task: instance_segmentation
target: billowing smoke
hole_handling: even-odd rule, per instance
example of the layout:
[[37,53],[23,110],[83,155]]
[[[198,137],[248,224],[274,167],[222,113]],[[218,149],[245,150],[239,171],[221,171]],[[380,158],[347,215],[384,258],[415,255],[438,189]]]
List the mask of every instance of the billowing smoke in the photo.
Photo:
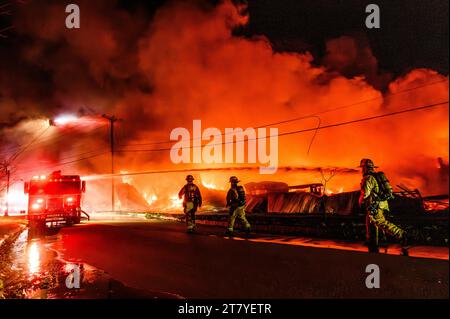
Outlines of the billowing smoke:
[[[245,26],[249,19],[242,6],[237,6],[228,1],[213,5],[198,1],[174,1],[162,7],[152,16],[137,5],[133,9],[120,7],[118,3],[106,1],[78,1],[82,14],[81,30],[64,29],[65,14],[61,1],[29,2],[15,17],[17,40],[10,50],[0,50],[0,124],[1,154],[5,156],[40,132],[45,119],[64,113],[74,113],[92,119],[104,113],[115,115],[124,120],[116,123],[117,157],[116,170],[137,171],[196,167],[221,167],[225,164],[172,165],[169,156],[170,143],[150,143],[169,140],[170,131],[177,127],[192,128],[193,119],[201,119],[203,127],[253,127],[313,114],[321,115],[278,125],[280,133],[322,126],[448,100],[448,77],[428,69],[411,70],[397,77],[379,69],[376,58],[365,41],[347,36],[328,40],[324,57],[313,57],[309,52],[297,53],[274,52],[268,39],[263,36],[250,38],[234,35],[233,30]],[[448,166],[448,104],[446,106],[317,131],[279,137],[279,165],[297,167],[356,167],[362,157],[369,157],[388,174],[393,184],[403,184],[429,194],[448,193],[448,178],[443,177],[438,157]],[[45,167],[47,171],[57,162],[73,162],[63,166],[63,170],[87,175],[109,173],[108,123],[100,121],[64,129],[50,128],[43,136],[44,143],[31,146],[17,165],[17,174],[24,179]],[[183,182],[184,173],[134,177],[132,182],[149,197],[157,193],[175,194]],[[256,172],[235,172],[247,181],[277,180],[295,184],[323,181],[327,177],[319,173],[281,170],[273,176],[261,176]],[[335,191],[358,189],[359,174],[336,174],[326,185]],[[226,187],[229,173],[204,172],[196,177]],[[143,149],[164,149],[150,152],[122,152]]]

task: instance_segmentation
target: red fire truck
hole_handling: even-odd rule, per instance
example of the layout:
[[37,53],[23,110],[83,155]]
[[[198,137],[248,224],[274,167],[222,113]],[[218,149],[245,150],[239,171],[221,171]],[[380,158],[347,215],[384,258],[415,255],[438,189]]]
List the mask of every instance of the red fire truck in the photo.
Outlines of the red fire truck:
[[43,227],[48,224],[54,226],[62,224],[71,225],[80,223],[82,214],[86,214],[81,208],[82,195],[85,191],[86,187],[85,181],[81,181],[80,176],[76,175],[62,175],[60,171],[56,171],[47,176],[34,176],[31,181],[24,184],[24,192],[29,195],[28,202],[28,219],[30,227]]

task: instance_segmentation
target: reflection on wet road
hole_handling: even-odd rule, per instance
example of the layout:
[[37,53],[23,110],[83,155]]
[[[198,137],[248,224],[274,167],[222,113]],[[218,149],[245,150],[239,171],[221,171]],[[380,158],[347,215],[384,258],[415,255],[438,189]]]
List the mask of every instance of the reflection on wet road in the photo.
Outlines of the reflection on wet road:
[[175,298],[171,296],[142,291],[130,288],[113,279],[105,272],[78,260],[65,261],[50,247],[61,238],[58,229],[47,229],[45,234],[33,234],[28,230],[23,231],[12,245],[8,255],[2,256],[2,263],[0,273],[4,286],[3,294],[5,298],[47,299],[64,298],[87,298],[91,299],[122,298],[156,298],[160,297],[169,298]]
[[[24,230],[13,244],[7,257],[12,266],[4,271],[6,279],[4,283],[5,295],[6,298],[55,298],[64,297],[60,288],[65,286],[65,279],[68,275],[66,268],[67,263],[65,261],[58,259],[57,253],[47,248],[51,242],[57,241],[59,236],[55,230],[48,231],[46,234],[33,234],[28,230]],[[74,296],[78,292],[74,291]]]
[[28,270],[31,275],[39,272],[40,260],[40,254],[37,242],[32,242],[28,247],[28,251],[27,256],[28,254]]
[[[3,295],[7,298],[183,298],[291,298],[448,298],[448,254],[439,253],[444,247],[426,247],[422,253],[414,247],[412,255],[426,258],[396,256],[396,247],[390,247],[387,254],[367,254],[360,243],[339,242],[307,238],[253,234],[249,238],[223,237],[223,229],[199,225],[197,235],[186,234],[182,223],[140,219],[121,219],[117,220],[97,220],[71,227],[49,231],[43,234],[34,234],[26,230],[11,244],[8,255],[0,254],[0,280],[4,282]],[[363,278],[367,264],[376,263],[383,271],[383,290],[370,290],[365,286]]]

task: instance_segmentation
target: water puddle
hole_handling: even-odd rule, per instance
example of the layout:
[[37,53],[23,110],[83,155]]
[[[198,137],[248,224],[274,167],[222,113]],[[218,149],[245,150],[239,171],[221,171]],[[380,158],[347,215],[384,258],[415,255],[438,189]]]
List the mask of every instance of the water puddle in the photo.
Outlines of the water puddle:
[[103,299],[134,298],[151,299],[156,298],[177,299],[182,297],[173,294],[156,292],[150,292],[129,287],[114,279],[105,272],[81,261],[68,261],[63,259],[51,246],[61,238],[57,229],[47,229],[44,234],[34,234],[28,230],[23,231],[12,245],[8,254],[3,256],[0,265],[0,279],[3,285],[3,290],[0,286],[0,296],[10,299]]

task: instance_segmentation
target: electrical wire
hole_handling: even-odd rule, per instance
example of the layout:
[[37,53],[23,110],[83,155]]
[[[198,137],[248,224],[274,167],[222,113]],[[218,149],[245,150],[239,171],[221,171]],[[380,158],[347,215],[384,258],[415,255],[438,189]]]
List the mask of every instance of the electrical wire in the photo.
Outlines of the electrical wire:
[[[278,136],[278,137],[308,132],[331,128],[363,122],[397,115],[419,111],[436,107],[445,105],[449,102],[448,100],[442,102],[421,106],[383,114],[342,122],[335,123],[323,126],[318,125],[318,127],[299,130],[292,131],[266,137],[258,137],[246,140],[254,140],[264,139],[268,138]],[[76,163],[101,156],[110,153],[110,151],[100,152],[100,153],[70,161],[48,166],[43,166],[49,168],[62,166]],[[129,150],[117,150],[114,152],[121,153],[144,152],[157,152],[170,150],[173,148],[162,148],[160,149]],[[233,144],[245,141],[234,141],[229,142],[225,142],[214,144],[206,144],[209,146],[229,144]],[[200,145],[198,146],[181,147],[181,149],[191,149],[199,147],[203,147],[206,145]]]
[[32,145],[37,141],[49,130],[49,126],[46,126],[42,131],[42,132],[35,137],[32,141],[22,148],[17,152],[10,157],[9,162],[13,162],[15,160],[22,154]]
[[[425,84],[404,89],[396,92],[390,93],[350,104],[343,105],[333,108],[328,109],[310,114],[294,118],[266,124],[259,126],[255,127],[255,129],[268,127],[283,124],[289,123],[310,118],[316,118],[321,115],[339,110],[356,106],[376,101],[382,99],[387,99],[393,96],[416,90],[422,88],[433,85],[443,83],[448,81],[448,78],[444,78],[446,79],[430,82]],[[144,143],[137,143],[133,144],[121,145],[126,147],[155,145],[168,144],[173,143],[173,140],[167,140],[165,141],[159,141]],[[202,139],[200,138],[191,138],[190,141],[197,139]]]
[[[314,131],[326,129],[341,126],[352,124],[360,122],[370,121],[376,119],[397,115],[407,113],[419,111],[448,104],[449,100],[446,101],[412,108],[378,115],[374,116],[366,117],[358,119],[321,126],[313,128],[298,130],[282,133],[275,135],[270,135],[267,137],[262,137],[248,138],[247,141],[255,140],[264,139],[272,137],[277,137],[290,135]],[[152,149],[130,150],[117,150],[116,152],[124,153],[145,152],[154,152],[167,151],[173,148],[161,148],[159,149]],[[243,142],[246,140],[234,141],[223,142],[214,144],[208,144],[185,147],[181,147],[180,149],[184,149],[201,148],[205,146],[213,146],[229,144],[234,144],[239,142]]]

